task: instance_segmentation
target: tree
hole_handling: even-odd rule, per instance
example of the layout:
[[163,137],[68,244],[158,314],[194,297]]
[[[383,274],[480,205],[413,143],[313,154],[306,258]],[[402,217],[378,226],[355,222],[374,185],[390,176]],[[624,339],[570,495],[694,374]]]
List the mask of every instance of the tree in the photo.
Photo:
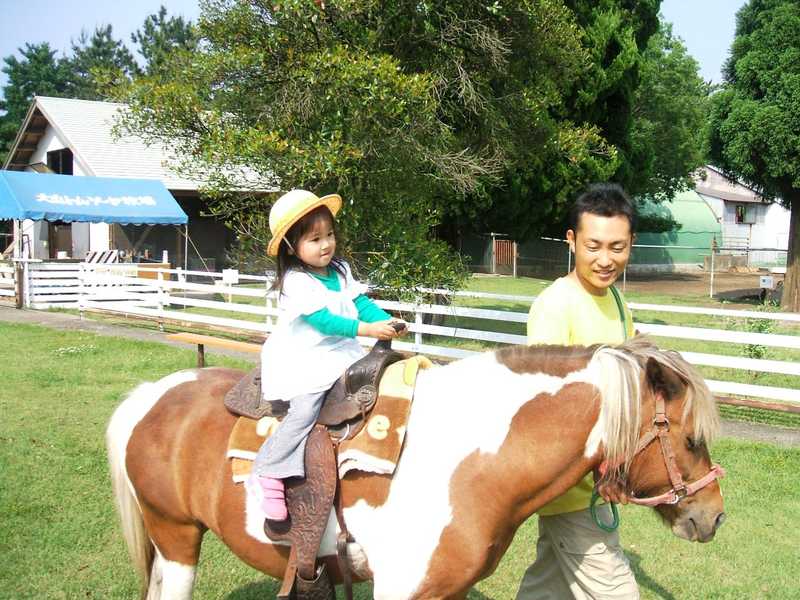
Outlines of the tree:
[[225,195],[223,191],[239,185],[228,174],[252,169],[284,188],[306,187],[319,192],[340,191],[346,200],[340,223],[350,250],[376,282],[401,287],[458,283],[463,272],[447,246],[432,239],[431,230],[445,217],[468,219],[486,210],[496,186],[517,172],[536,171],[550,195],[538,199],[542,207],[559,195],[564,184],[614,166],[614,154],[595,129],[563,118],[565,98],[587,61],[572,14],[556,0],[538,0],[488,4],[477,0],[439,2],[352,0],[323,2],[235,0],[206,1],[200,24],[202,42],[194,53],[177,50],[165,58],[165,76],[145,77],[117,92],[131,107],[121,126],[150,139],[166,140],[194,163],[183,167],[213,174],[211,211],[235,226],[245,240],[264,248],[269,199]]
[[681,40],[673,37],[670,24],[662,22],[658,32],[650,38],[640,63],[640,83],[634,94],[631,131],[631,162],[637,165],[636,175],[638,184],[630,184],[632,193],[648,195],[660,200],[671,198],[675,193],[693,186],[691,174],[706,163],[706,126],[710,85],[701,79],[697,61],[689,55]]
[[800,313],[800,5],[793,0],[752,0],[737,13],[737,27],[730,57],[725,66],[723,90],[713,95],[709,130],[711,158],[732,178],[748,183],[768,198],[774,198],[791,210],[787,267],[782,303],[784,309]]
[[7,154],[26,115],[34,95],[68,96],[71,78],[68,61],[63,58],[56,58],[56,53],[46,42],[41,44],[26,44],[24,49],[18,48],[21,59],[13,55],[5,57],[2,71],[8,75],[8,82],[3,88],[3,99],[0,103],[0,109],[6,113],[0,116],[0,163],[4,162]]
[[118,77],[133,77],[139,70],[133,56],[120,40],[112,38],[112,25],[107,25],[96,28],[91,37],[82,31],[77,41],[72,41],[72,56],[68,61],[71,71],[71,85],[69,91],[70,97],[81,99],[98,100],[103,99],[103,95],[99,92],[97,78],[102,72],[111,73]]
[[[552,147],[534,146],[524,153],[520,165],[506,172],[503,185],[496,188],[490,209],[477,219],[479,231],[500,231],[520,240],[548,233],[563,234],[566,209],[581,188],[591,181],[612,180],[621,184],[632,194],[664,199],[691,185],[691,172],[704,164],[704,128],[708,87],[698,75],[698,65],[687,53],[683,44],[672,36],[669,25],[658,22],[658,0],[632,2],[625,0],[567,0],[566,4],[574,14],[579,30],[584,65],[579,74],[566,82],[566,93],[554,120],[561,127],[571,123],[580,125],[573,131],[566,130],[560,134],[562,152],[548,152]],[[540,161],[552,167],[542,170]]]
[[131,34],[131,41],[138,45],[138,50],[146,62],[145,72],[150,76],[162,70],[170,54],[179,49],[193,51],[197,45],[197,33],[191,22],[185,20],[180,16],[167,18],[167,9],[162,5],[157,13],[147,16],[142,28]]

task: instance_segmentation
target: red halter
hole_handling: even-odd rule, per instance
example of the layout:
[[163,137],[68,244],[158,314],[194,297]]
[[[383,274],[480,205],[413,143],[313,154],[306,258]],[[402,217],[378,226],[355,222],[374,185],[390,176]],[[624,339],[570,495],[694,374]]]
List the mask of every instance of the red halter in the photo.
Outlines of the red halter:
[[[676,504],[685,497],[692,495],[709,484],[725,475],[725,470],[720,465],[714,464],[706,475],[689,484],[685,483],[678,467],[668,434],[669,428],[669,421],[666,415],[665,402],[660,393],[656,397],[656,410],[652,428],[641,436],[638,442],[634,456],[644,450],[651,442],[658,439],[672,488],[666,492],[656,496],[644,498],[630,497],[629,501],[635,504],[647,506],[654,506],[662,504]],[[608,461],[603,461],[599,468],[600,474],[605,474],[608,468]]]

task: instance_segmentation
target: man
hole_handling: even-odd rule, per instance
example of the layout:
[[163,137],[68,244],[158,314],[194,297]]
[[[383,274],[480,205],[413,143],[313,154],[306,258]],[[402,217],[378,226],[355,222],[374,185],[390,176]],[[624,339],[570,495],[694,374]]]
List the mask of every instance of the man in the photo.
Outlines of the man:
[[[635,224],[635,212],[632,204],[621,187],[615,184],[594,184],[577,199],[571,210],[567,240],[575,257],[575,268],[566,276],[555,281],[539,295],[531,307],[527,330],[529,344],[588,345],[599,343],[618,344],[634,335],[631,313],[613,284],[623,272],[630,256]],[[536,561],[525,571],[516,600],[639,598],[639,592],[632,572],[620,545],[618,532],[606,533],[594,523],[589,510],[593,478],[591,473],[577,485],[539,510],[539,535]],[[598,507],[598,517],[608,524],[612,519],[608,505]],[[624,502],[626,498],[617,491],[603,491],[605,497]]]

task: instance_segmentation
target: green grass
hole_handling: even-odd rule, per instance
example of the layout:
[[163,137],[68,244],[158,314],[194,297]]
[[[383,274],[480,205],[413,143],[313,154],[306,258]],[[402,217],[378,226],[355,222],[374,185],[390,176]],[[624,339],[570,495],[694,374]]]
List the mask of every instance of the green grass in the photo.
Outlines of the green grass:
[[[118,599],[136,598],[138,584],[128,560],[112,506],[103,439],[105,424],[123,394],[139,383],[194,365],[194,350],[75,332],[60,332],[36,326],[0,324],[0,361],[4,378],[0,391],[0,552],[0,598],[26,599],[75,598]],[[650,510],[638,507],[623,509],[622,539],[645,598],[797,598],[796,569],[797,532],[800,527],[800,500],[797,494],[797,474],[800,470],[800,450],[721,439],[713,448],[713,457],[727,468],[728,476],[723,482],[728,520],[713,544],[690,544],[672,536]],[[251,600],[273,597],[278,585],[241,563],[210,533],[204,544],[195,597],[201,599]],[[523,525],[495,574],[470,594],[471,600],[504,600],[512,597],[524,569],[535,556],[536,519]],[[209,364],[245,367],[250,364],[210,354]],[[369,584],[357,587],[360,600],[370,598]]]

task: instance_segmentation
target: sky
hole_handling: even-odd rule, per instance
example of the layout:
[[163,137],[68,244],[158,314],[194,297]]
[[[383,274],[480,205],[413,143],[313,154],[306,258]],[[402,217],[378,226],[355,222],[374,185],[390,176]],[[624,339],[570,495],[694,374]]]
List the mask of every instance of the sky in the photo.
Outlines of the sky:
[[667,21],[673,23],[673,34],[683,40],[690,54],[699,62],[702,79],[719,84],[722,80],[721,69],[728,56],[735,32],[735,14],[747,2],[744,0],[662,0],[661,11]]
[[[58,51],[57,56],[71,53],[71,40],[78,38],[83,28],[90,35],[97,26],[111,24],[113,37],[124,41],[137,58],[142,59],[136,52],[130,39],[131,34],[141,28],[146,16],[157,13],[162,3],[167,9],[167,16],[181,16],[195,22],[200,13],[197,0],[0,0],[0,59],[13,54],[19,58],[18,48],[28,43],[48,42],[52,48]],[[0,87],[6,85],[7,77],[5,73],[0,73]]]
[[[17,49],[27,42],[36,43],[46,41],[61,54],[70,52],[72,39],[77,39],[83,29],[90,33],[99,25],[111,24],[115,38],[121,39],[131,46],[130,34],[140,28],[146,16],[157,12],[161,4],[165,5],[169,15],[179,15],[196,22],[200,12],[197,0],[128,0],[120,2],[111,0],[0,0],[0,58],[14,54],[19,56]],[[663,0],[661,10],[667,20],[673,23],[673,33],[684,40],[690,54],[698,60],[703,79],[721,82],[720,70],[728,54],[735,30],[735,13],[744,4],[745,0]],[[7,76],[0,72],[0,88],[7,83]]]

